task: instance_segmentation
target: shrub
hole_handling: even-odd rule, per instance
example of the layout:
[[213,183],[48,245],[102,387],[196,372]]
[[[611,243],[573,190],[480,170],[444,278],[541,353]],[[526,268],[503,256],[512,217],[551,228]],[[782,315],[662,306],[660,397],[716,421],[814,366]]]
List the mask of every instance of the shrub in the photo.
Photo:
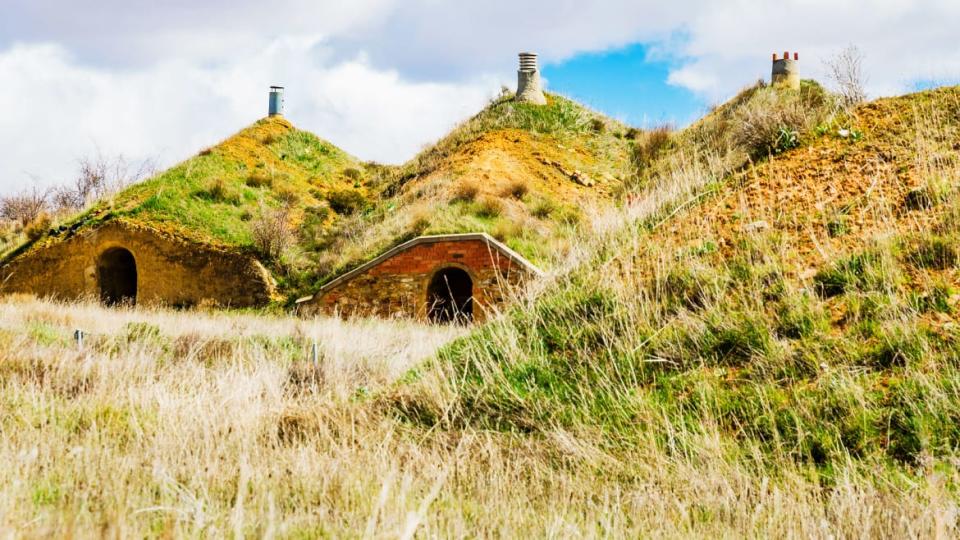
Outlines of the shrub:
[[552,214],[552,218],[561,224],[570,225],[576,225],[582,222],[583,218],[583,214],[580,208],[568,205],[564,205],[558,207]]
[[511,197],[518,200],[523,198],[528,193],[529,189],[528,185],[525,181],[517,179],[511,182],[505,187],[501,193],[502,197]]
[[479,193],[479,187],[475,181],[465,180],[458,183],[454,190],[452,202],[473,202]]
[[257,170],[250,174],[246,180],[246,185],[253,188],[271,187],[273,183],[272,179],[266,172]]
[[293,238],[293,230],[290,223],[289,209],[285,207],[273,209],[261,204],[259,213],[251,223],[251,231],[254,245],[260,254],[269,260],[274,261],[278,260],[284,251],[291,245]]
[[362,177],[362,173],[359,169],[355,168],[348,168],[343,171],[343,175],[347,178],[354,181],[360,181]]
[[735,115],[732,136],[733,142],[753,158],[761,158],[771,154],[777,154],[795,147],[799,145],[801,135],[811,122],[810,113],[799,98],[791,94],[780,93],[774,90],[765,88],[758,91]]
[[810,337],[829,328],[829,319],[821,307],[816,303],[816,299],[806,295],[801,296],[788,297],[781,303],[777,311],[776,326],[778,333],[784,337],[795,339]]
[[42,213],[24,228],[24,233],[30,241],[34,241],[38,240],[49,231],[52,223],[52,219],[48,213]]
[[208,200],[212,202],[216,202],[234,205],[240,204],[241,200],[240,194],[231,187],[227,183],[224,179],[218,177],[214,179],[208,184],[206,188],[195,193],[197,197]]
[[413,217],[408,228],[410,232],[414,237],[423,235],[431,225],[429,214],[425,212],[420,212]]
[[668,124],[663,124],[652,129],[641,133],[633,147],[631,158],[634,167],[638,173],[652,164],[669,146],[671,142],[671,135],[673,128]]
[[0,199],[0,217],[13,222],[19,223],[22,227],[26,227],[37,219],[44,211],[47,205],[48,193],[35,187],[31,190],[27,191]]
[[960,260],[960,255],[955,241],[949,238],[938,236],[928,236],[915,239],[907,244],[907,260],[912,264],[918,267],[939,270],[944,270],[956,266]]
[[507,220],[502,220],[496,224],[491,233],[492,236],[499,241],[506,242],[511,239],[518,237],[522,234],[523,228],[521,225],[513,221]]
[[552,200],[548,198],[541,198],[534,202],[530,209],[531,214],[535,217],[542,219],[546,219],[558,209],[557,204]]
[[830,297],[853,291],[867,292],[874,291],[887,291],[896,285],[899,279],[899,270],[889,254],[876,248],[841,260],[818,272],[814,277],[814,281],[820,294],[825,297]]
[[866,80],[862,67],[864,57],[861,51],[854,45],[850,45],[825,62],[828,72],[828,77],[834,84],[844,106],[850,108],[863,102],[866,98],[865,86]]
[[503,203],[498,199],[491,197],[483,197],[476,202],[474,206],[474,212],[478,217],[485,218],[492,218],[501,215],[504,209]]
[[341,189],[329,192],[326,197],[331,209],[338,214],[343,215],[351,215],[367,206],[367,201],[363,194],[356,190],[352,189]]
[[908,192],[904,199],[904,206],[909,210],[928,210],[945,202],[950,198],[951,190],[949,181],[938,178],[932,178],[923,185]]
[[277,197],[280,202],[285,205],[290,206],[298,204],[301,200],[301,196],[294,191],[288,188],[283,188],[277,191]]

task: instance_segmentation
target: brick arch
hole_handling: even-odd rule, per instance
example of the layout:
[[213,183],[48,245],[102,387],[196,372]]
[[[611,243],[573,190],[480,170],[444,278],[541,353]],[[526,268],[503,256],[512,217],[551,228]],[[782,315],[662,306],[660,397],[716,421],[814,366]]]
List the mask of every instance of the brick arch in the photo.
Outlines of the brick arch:
[[[326,312],[343,316],[374,315],[385,317],[407,316],[422,319],[429,318],[427,303],[430,285],[438,271],[448,268],[456,268],[465,271],[473,283],[473,319],[478,322],[486,319],[488,308],[504,303],[507,299],[500,292],[504,285],[515,286],[530,278],[539,276],[543,273],[521,256],[485,233],[467,233],[463,234],[426,236],[416,238],[393,248],[322,286],[319,295],[299,300],[304,304],[308,302]],[[312,313],[311,308],[305,306],[302,313]]]
[[457,306],[457,310],[467,308],[466,321],[473,320],[479,306],[479,300],[482,295],[482,286],[476,274],[469,266],[455,262],[443,261],[434,268],[427,276],[423,283],[422,306],[421,312],[426,318],[435,322],[454,322],[446,315],[433,313],[434,293],[435,281],[441,273],[451,270],[459,270],[465,274],[470,283],[470,290],[468,302],[468,306]]

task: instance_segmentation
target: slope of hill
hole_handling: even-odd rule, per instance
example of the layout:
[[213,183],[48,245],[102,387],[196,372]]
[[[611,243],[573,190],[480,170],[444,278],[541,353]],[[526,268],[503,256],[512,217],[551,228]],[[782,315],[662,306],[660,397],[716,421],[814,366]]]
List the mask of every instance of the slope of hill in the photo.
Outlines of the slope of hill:
[[800,477],[819,504],[829,505],[840,479],[900,501],[924,496],[918,489],[939,473],[955,497],[960,438],[960,326],[957,321],[960,298],[960,87],[943,89],[865,104],[854,111],[821,116],[788,147],[776,149],[772,157],[747,159],[746,166],[710,169],[689,141],[702,124],[676,135],[663,157],[671,165],[652,175],[621,219],[627,225],[612,234],[590,238],[591,251],[585,261],[524,305],[445,349],[435,362],[411,375],[412,385],[397,390],[390,403],[412,422],[455,430],[467,427],[544,436],[559,428],[612,459],[600,470],[630,479],[650,476],[632,456],[643,455],[670,462],[708,455],[776,482]]
[[570,243],[570,233],[590,209],[611,206],[630,172],[629,159],[631,140],[639,132],[591,111],[561,96],[549,95],[547,106],[514,103],[511,95],[504,95],[432,146],[386,177],[383,203],[373,211],[344,224],[318,257],[318,267],[327,269],[324,280],[416,235],[467,232],[488,232],[537,264],[548,266],[564,258]]
[[[425,327],[409,321],[301,320],[220,313],[117,309],[8,298],[0,302],[0,399],[3,409],[0,476],[0,526],[28,536],[226,536],[340,537],[363,530],[367,536],[694,537],[949,537],[957,535],[960,446],[960,242],[960,88],[948,88],[866,104],[854,111],[837,111],[808,84],[806,96],[753,87],[684,132],[643,132],[627,141],[597,129],[564,139],[513,126],[454,139],[398,172],[379,170],[397,198],[353,214],[332,229],[355,254],[405,230],[410,206],[422,199],[440,203],[425,221],[447,212],[466,220],[471,206],[498,190],[479,186],[471,201],[450,199],[463,176],[525,169],[530,164],[511,150],[515,143],[545,154],[613,136],[617,151],[630,152],[636,171],[624,171],[629,203],[611,209],[617,197],[543,176],[527,191],[560,198],[567,188],[605,208],[538,237],[576,239],[555,271],[511,311],[479,328]],[[95,328],[81,352],[71,337],[74,328]],[[589,171],[592,149],[561,165]],[[319,344],[317,363],[303,361],[312,343]]]
[[[261,120],[224,141],[150,179],[132,186],[107,200],[99,201],[86,211],[53,230],[45,237],[26,247],[36,249],[64,239],[109,220],[122,220],[221,248],[256,252],[251,224],[264,212],[283,207],[289,212],[288,218],[295,227],[310,215],[317,216],[316,209],[328,206],[326,201],[342,193],[361,200],[366,200],[366,171],[362,164],[339,149],[309,133],[298,130],[282,117],[269,117]],[[318,216],[325,225],[336,221],[336,213],[323,211]]]

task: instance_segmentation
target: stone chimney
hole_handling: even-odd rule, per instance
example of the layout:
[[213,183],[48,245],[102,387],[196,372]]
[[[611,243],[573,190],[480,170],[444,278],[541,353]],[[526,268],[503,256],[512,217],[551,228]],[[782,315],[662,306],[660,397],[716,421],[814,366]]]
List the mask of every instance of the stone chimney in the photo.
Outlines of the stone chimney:
[[783,58],[779,60],[776,53],[773,54],[772,75],[771,80],[772,86],[787,88],[796,90],[800,90],[800,79],[798,61],[799,60],[798,53],[794,52],[792,59],[789,52],[784,52]]
[[268,114],[270,116],[283,116],[284,101],[283,98],[284,88],[279,86],[271,86],[270,88]]
[[545,105],[547,101],[543,93],[540,75],[537,63],[537,54],[528,52],[519,53],[520,65],[518,73],[518,86],[515,98],[517,102]]

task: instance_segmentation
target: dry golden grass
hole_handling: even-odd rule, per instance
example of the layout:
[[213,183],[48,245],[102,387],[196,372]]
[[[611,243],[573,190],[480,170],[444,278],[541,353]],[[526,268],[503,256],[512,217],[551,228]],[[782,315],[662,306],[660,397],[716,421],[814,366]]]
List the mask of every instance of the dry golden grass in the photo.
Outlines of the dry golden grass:
[[[681,216],[702,211],[729,170],[724,153],[681,149],[663,157],[668,166],[618,211],[585,209],[560,262],[530,293],[528,324],[507,317],[466,341],[438,357],[461,363],[438,363],[435,351],[468,331],[424,326],[412,322],[311,320],[233,313],[174,312],[157,309],[107,310],[92,304],[67,304],[24,298],[0,299],[0,531],[11,537],[427,537],[946,537],[957,534],[960,473],[955,450],[920,444],[900,461],[886,458],[881,434],[868,430],[863,456],[831,446],[829,467],[800,459],[794,444],[755,438],[748,422],[731,427],[731,415],[755,409],[765,417],[778,405],[761,398],[788,388],[806,424],[777,426],[777,436],[809,437],[806,426],[832,432],[815,413],[825,405],[809,396],[844,397],[851,410],[865,415],[889,406],[886,385],[908,380],[928,398],[902,408],[920,423],[956,417],[955,357],[949,339],[924,336],[903,368],[859,364],[840,347],[824,349],[824,362],[781,377],[790,350],[828,342],[817,326],[806,342],[775,335],[741,351],[736,365],[719,364],[702,340],[711,322],[743,342],[730,316],[740,309],[763,321],[777,314],[763,299],[763,279],[733,289],[701,290],[710,280],[695,275],[688,284],[698,300],[683,308],[664,309],[673,268],[686,263],[724,262],[721,251],[677,257],[672,246],[655,240]],[[570,339],[566,364],[553,365],[556,377],[585,374],[566,402],[539,387],[518,385],[545,359],[541,330],[559,328],[552,338],[590,334],[592,341]],[[928,321],[891,292],[888,303],[900,310],[879,320],[881,331],[904,320],[921,329]],[[733,400],[743,388],[764,390],[738,408],[687,404],[699,397],[691,388]],[[685,391],[673,394],[634,377],[659,361],[674,361],[662,379]],[[619,286],[601,298],[613,311],[580,311],[607,282]],[[71,338],[76,327],[91,332],[81,352]],[[316,367],[306,361],[314,339],[323,353]],[[540,300],[562,309],[547,320]],[[398,233],[408,227],[407,218],[389,217]],[[862,341],[852,333],[841,345],[855,350]],[[549,419],[534,425],[520,425],[529,416]],[[760,250],[764,260],[776,258],[777,250]],[[927,437],[948,440],[946,428]],[[851,292],[845,300],[853,307],[860,296]],[[592,412],[573,421],[563,414]],[[573,270],[582,278],[564,281]]]

